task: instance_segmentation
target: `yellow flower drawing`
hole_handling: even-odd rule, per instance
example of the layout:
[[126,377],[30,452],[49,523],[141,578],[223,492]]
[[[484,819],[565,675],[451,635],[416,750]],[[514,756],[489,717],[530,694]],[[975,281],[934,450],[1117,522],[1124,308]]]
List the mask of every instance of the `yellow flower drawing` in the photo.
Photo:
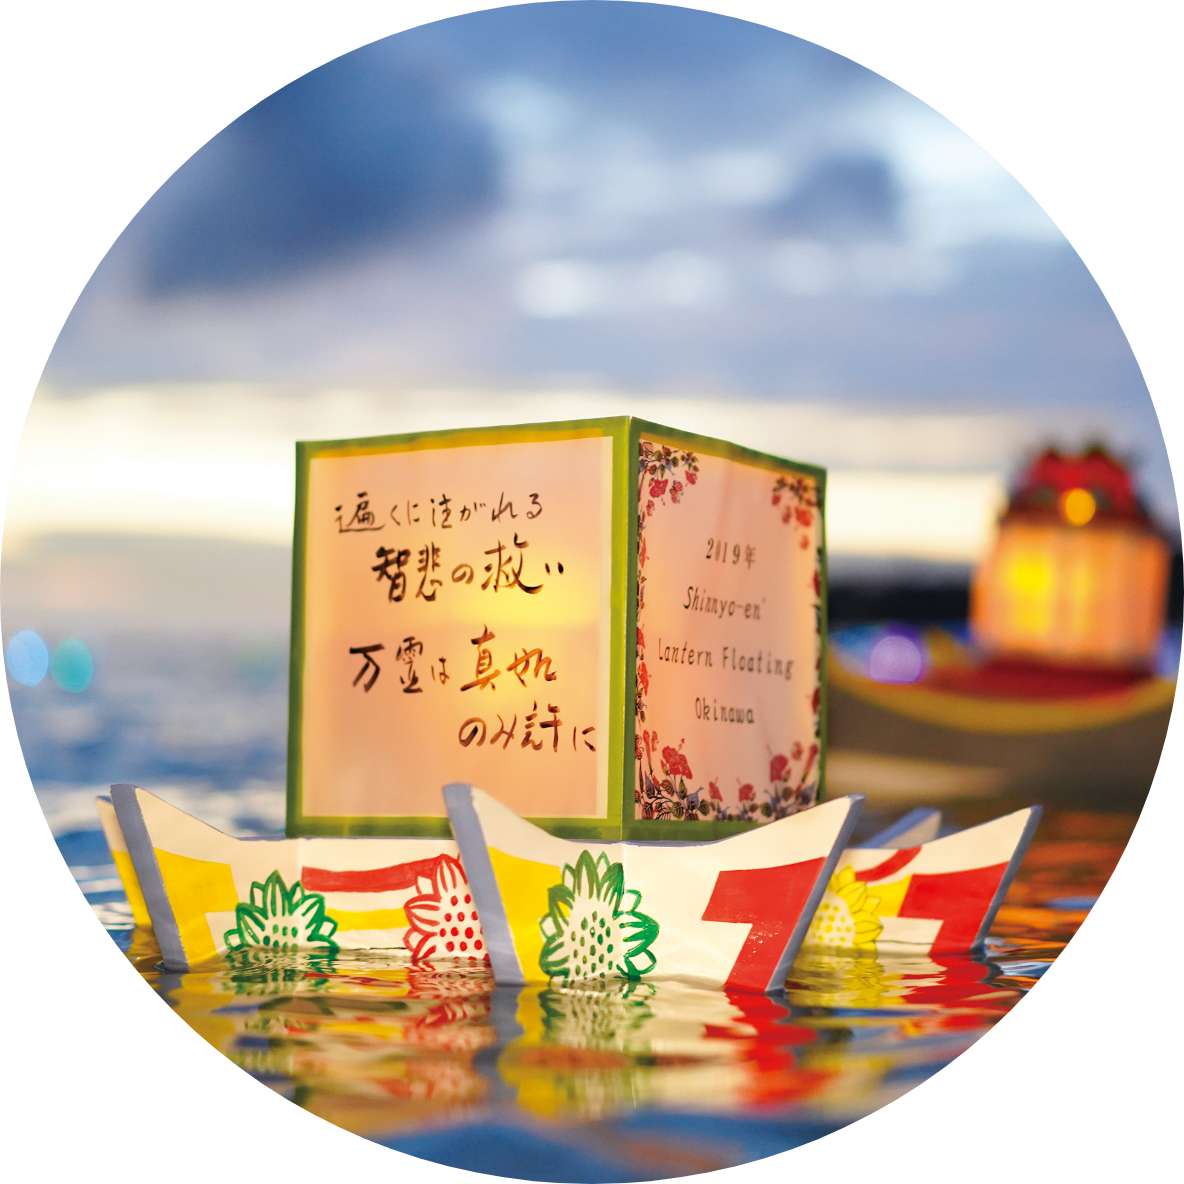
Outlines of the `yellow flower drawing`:
[[883,929],[878,915],[880,899],[869,892],[866,884],[856,878],[854,869],[845,866],[832,876],[823,899],[816,912],[806,939],[806,944],[856,950],[876,950],[876,940]]

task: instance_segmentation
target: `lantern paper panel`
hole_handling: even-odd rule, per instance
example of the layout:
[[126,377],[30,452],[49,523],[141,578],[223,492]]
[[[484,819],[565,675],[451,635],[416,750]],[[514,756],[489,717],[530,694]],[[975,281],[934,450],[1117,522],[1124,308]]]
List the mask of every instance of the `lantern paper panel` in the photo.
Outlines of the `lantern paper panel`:
[[723,833],[790,814],[818,800],[823,773],[825,558],[823,524],[824,474],[818,469],[629,418],[298,444],[293,592],[288,827],[290,835],[448,835],[439,787],[458,780],[483,785],[512,809],[561,835],[604,838]]
[[688,818],[725,821],[770,821],[811,805],[817,800],[822,760],[823,481],[819,473],[738,459],[649,431],[640,439],[638,513],[634,819],[667,822]]

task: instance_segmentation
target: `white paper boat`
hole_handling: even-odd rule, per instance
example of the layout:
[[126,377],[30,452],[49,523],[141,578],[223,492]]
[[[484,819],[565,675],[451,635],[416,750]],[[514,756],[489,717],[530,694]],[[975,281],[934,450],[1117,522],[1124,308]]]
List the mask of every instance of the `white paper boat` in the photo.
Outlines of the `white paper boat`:
[[341,948],[402,949],[416,962],[442,958],[482,961],[487,957],[480,922],[454,841],[438,838],[323,838],[241,839],[228,836],[136,786],[119,784],[110,789],[116,827],[111,827],[111,813],[100,801],[100,814],[114,855],[121,844],[130,856],[135,882],[131,882],[116,858],[130,900],[141,894],[167,969],[183,970],[217,955],[305,948],[331,955]]
[[[100,819],[137,924],[152,924],[167,969],[181,970],[220,954],[239,956],[300,948],[331,955],[341,948],[391,949],[419,963],[491,960],[498,981],[619,977],[674,975],[760,991],[779,987],[799,946],[920,953],[972,949],[983,941],[1040,814],[1034,807],[945,838],[937,838],[942,816],[936,810],[916,809],[857,848],[842,849],[857,814],[859,799],[842,799],[732,838],[705,843],[582,844],[552,837],[469,786],[450,786],[445,794],[461,845],[445,839],[369,838],[238,839],[224,834],[139,788],[123,784],[98,801]],[[598,934],[621,933],[623,944],[604,939],[592,964],[563,962],[570,911],[589,892],[612,903],[612,917],[593,907]],[[470,885],[465,864],[480,868]]]
[[500,982],[636,978],[651,974],[705,980],[735,989],[765,991],[780,988],[856,819],[863,798],[842,797],[763,826],[713,842],[587,843],[554,837],[470,785],[452,785],[444,789],[446,808],[482,915],[494,976]]

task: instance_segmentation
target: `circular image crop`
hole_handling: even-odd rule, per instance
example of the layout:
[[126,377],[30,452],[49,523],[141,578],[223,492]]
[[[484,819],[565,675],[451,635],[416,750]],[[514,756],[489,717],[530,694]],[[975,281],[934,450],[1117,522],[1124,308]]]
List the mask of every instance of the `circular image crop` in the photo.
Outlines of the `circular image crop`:
[[1020,1001],[1075,933],[1114,869],[1151,785],[1167,727],[1180,653],[1180,534],[1167,455],[1151,401],[1122,331],[1079,257],[1018,183],[940,115],[879,76],[807,41],[729,18],[656,4],[528,4],[438,22],[360,48],[288,84],[223,129],[155,193],[105,256],[62,330],[37,391],[17,459],[4,545],[4,651],[14,718],[38,798],[97,920],[174,1012],[258,1081],[348,1131],[436,1162],[536,1180],[651,1179],[710,1171],[797,1146],[858,1119],[938,1071]]

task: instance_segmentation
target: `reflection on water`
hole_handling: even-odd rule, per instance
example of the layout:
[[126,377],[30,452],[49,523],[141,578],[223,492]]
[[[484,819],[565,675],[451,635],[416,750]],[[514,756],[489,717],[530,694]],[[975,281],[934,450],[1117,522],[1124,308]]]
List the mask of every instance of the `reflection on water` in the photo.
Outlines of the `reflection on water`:
[[750,996],[668,979],[584,987],[496,987],[485,970],[415,967],[387,953],[224,960],[181,975],[161,971],[150,935],[129,929],[106,868],[93,864],[75,867],[97,909],[142,975],[181,1017],[245,1071],[306,1109],[359,1134],[444,1162],[544,1179],[645,1179],[720,1167],[779,1151],[832,1130],[882,1105],[938,1070],[992,1026],[1029,990],[1077,928],[1120,854],[1133,817],[1061,811],[1045,820],[982,957],[887,957],[870,954],[802,954],[782,996]]

